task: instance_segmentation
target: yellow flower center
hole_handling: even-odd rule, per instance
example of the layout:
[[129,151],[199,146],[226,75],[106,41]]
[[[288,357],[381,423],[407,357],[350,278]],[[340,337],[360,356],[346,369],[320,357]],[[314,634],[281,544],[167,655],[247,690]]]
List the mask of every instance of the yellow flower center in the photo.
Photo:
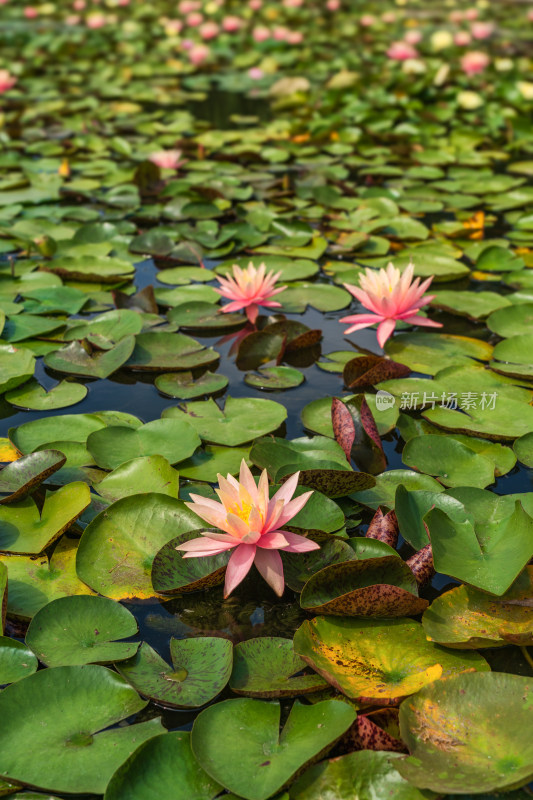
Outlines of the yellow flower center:
[[248,523],[252,508],[252,504],[243,503],[242,506],[235,504],[231,509],[231,513],[236,515],[246,523]]

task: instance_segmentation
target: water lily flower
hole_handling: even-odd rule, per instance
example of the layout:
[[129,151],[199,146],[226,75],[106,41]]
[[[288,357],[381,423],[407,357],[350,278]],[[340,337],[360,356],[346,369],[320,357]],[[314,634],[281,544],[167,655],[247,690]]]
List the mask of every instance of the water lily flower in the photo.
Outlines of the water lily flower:
[[418,55],[417,50],[410,44],[404,41],[399,41],[391,44],[387,51],[387,55],[391,60],[404,61],[408,59],[416,59]]
[[207,60],[210,54],[210,48],[202,44],[192,45],[188,53],[190,62],[195,66],[200,66],[203,62]]
[[292,500],[297,485],[299,473],[292,475],[270,500],[267,472],[263,471],[257,485],[244,459],[241,463],[239,481],[229,473],[226,478],[218,474],[219,487],[216,491],[221,503],[195,494],[191,494],[192,502],[186,502],[187,507],[205,521],[219,530],[202,532],[201,536],[175,547],[185,553],[184,558],[211,556],[233,549],[227,567],[225,580],[224,597],[228,596],[245,577],[254,562],[261,575],[280,597],[284,589],[283,565],[278,551],[301,553],[319,549],[318,545],[305,537],[282,529],[304,506],[313,492],[309,491]]
[[474,22],[471,26],[471,31],[473,38],[478,40],[482,40],[486,39],[490,37],[494,31],[494,27],[493,23],[489,22]]
[[375,270],[367,268],[359,280],[360,286],[356,287],[349,284],[344,284],[345,288],[371,313],[353,315],[340,319],[340,323],[350,323],[350,327],[344,332],[348,334],[378,323],[377,337],[379,345],[383,347],[387,339],[391,336],[398,321],[430,327],[443,327],[440,323],[419,316],[420,309],[434,298],[434,295],[423,295],[432,281],[432,276],[420,284],[420,277],[413,280],[414,266],[411,262],[402,273],[389,262],[386,269]]
[[164,151],[153,152],[148,159],[158,166],[163,169],[176,169],[184,162],[181,160],[182,150],[162,150]]
[[457,46],[468,46],[471,42],[471,36],[469,32],[460,30],[454,36],[454,44]]
[[230,33],[239,31],[242,26],[242,20],[238,17],[233,15],[229,15],[224,17],[222,21],[222,27],[225,32]]
[[0,73],[0,95],[10,90],[17,82],[17,78],[11,75],[9,71],[1,68]]
[[248,70],[248,76],[253,80],[260,80],[264,77],[264,73],[262,69],[259,67],[253,67]]
[[412,45],[416,45],[420,43],[422,39],[422,33],[418,30],[413,29],[406,31],[404,37],[404,41]]
[[442,50],[446,49],[452,45],[454,40],[452,34],[447,30],[437,30],[432,34],[431,39],[431,45],[434,51],[438,52]]
[[37,9],[35,7],[31,6],[26,6],[24,9],[24,16],[28,19],[33,19],[37,17],[38,17],[39,13]]
[[248,6],[249,4],[250,9],[257,11],[261,9],[262,7],[262,0],[249,0]]
[[263,26],[256,26],[252,32],[253,39],[258,43],[265,41],[270,38],[270,31],[267,27]]
[[217,23],[213,21],[207,21],[200,26],[199,31],[201,38],[207,41],[215,38],[219,35],[220,29]]
[[464,13],[464,18],[470,21],[474,20],[478,18],[479,13],[478,9],[472,7],[472,8],[467,9]]
[[341,5],[340,0],[327,0],[326,6],[327,10],[331,11],[332,12],[338,11]]
[[105,26],[107,22],[107,19],[105,15],[100,13],[95,13],[88,16],[86,20],[86,24],[89,29],[95,30],[99,29]]
[[189,13],[197,11],[201,8],[201,2],[198,0],[182,0],[178,6],[178,11],[183,15],[189,14]]
[[186,20],[186,24],[190,27],[197,27],[201,25],[204,19],[203,15],[199,12],[192,12],[187,15]]
[[221,312],[230,312],[244,310],[249,321],[255,325],[260,306],[269,308],[280,307],[281,303],[268,299],[284,291],[286,287],[274,287],[282,272],[275,273],[271,271],[266,274],[266,266],[262,262],[257,269],[251,261],[248,267],[244,270],[235,263],[232,268],[233,274],[225,277],[217,277],[222,288],[215,288],[216,293],[233,301],[221,308]]
[[365,14],[363,15],[362,15],[359,21],[361,26],[366,27],[370,27],[374,25],[376,21],[376,19],[373,15],[369,14]]
[[486,69],[490,62],[490,58],[485,52],[479,51],[470,51],[461,58],[461,69],[468,75],[478,74]]

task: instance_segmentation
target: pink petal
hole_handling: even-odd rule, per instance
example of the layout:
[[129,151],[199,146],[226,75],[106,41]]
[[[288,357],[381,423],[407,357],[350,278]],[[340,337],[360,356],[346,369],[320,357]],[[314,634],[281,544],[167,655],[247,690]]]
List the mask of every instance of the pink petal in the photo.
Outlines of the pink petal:
[[403,319],[403,321],[413,324],[421,326],[432,327],[443,327],[442,323],[437,322],[424,317],[418,316],[414,316]]
[[288,539],[279,531],[272,531],[264,534],[258,539],[257,544],[258,547],[266,549],[277,549],[284,548],[289,545]]
[[283,531],[283,534],[289,543],[289,546],[283,548],[284,552],[289,552],[300,553],[309,552],[313,550],[320,549],[320,546],[315,542],[301,535],[288,531]]
[[283,526],[299,513],[300,510],[305,506],[313,492],[312,490],[303,494],[286,504],[278,520],[278,526]]
[[283,566],[281,558],[277,550],[270,550],[258,549],[255,556],[254,563],[260,573],[278,596],[282,596],[284,589],[284,581]]
[[299,471],[291,476],[280,488],[273,496],[269,502],[274,506],[278,500],[282,500],[286,503],[290,501],[293,496],[297,486],[300,473]]
[[206,537],[200,537],[184,543],[176,547],[176,550],[186,553],[184,557],[198,557],[215,555],[221,553],[238,545],[238,542],[234,539],[232,543],[222,542],[216,542]]
[[249,321],[253,324],[255,324],[259,311],[259,306],[253,303],[246,308],[246,315]]
[[246,576],[252,565],[256,551],[256,546],[248,544],[240,544],[235,549],[229,560],[226,571],[224,593],[225,599]]
[[382,348],[387,340],[392,334],[395,328],[396,324],[396,319],[387,319],[379,324],[377,334],[378,343]]
[[215,527],[220,528],[223,530],[227,530],[226,519],[226,515],[222,505],[220,505],[220,511],[205,505],[195,504],[186,502],[185,505],[202,519]]

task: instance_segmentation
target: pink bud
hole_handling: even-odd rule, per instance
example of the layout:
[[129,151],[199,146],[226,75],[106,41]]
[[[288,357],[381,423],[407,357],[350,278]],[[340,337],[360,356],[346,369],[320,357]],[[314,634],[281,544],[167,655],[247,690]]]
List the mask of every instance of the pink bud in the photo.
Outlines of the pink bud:
[[242,22],[240,18],[236,16],[229,15],[223,18],[222,23],[223,30],[226,32],[231,33],[238,31],[242,27]]
[[471,41],[471,35],[466,31],[458,31],[454,37],[454,41],[455,45],[460,46],[468,46]]
[[410,30],[406,32],[404,37],[404,41],[411,45],[415,45],[419,43],[422,39],[422,33],[417,30]]
[[288,44],[295,45],[300,44],[303,40],[303,33],[299,31],[291,31],[287,33],[286,40]]
[[186,24],[190,27],[199,27],[202,23],[204,18],[202,14],[198,12],[192,12],[187,15],[186,20]]
[[391,60],[402,61],[417,58],[418,54],[417,50],[412,46],[406,42],[399,41],[392,44],[387,51],[387,55]]
[[37,9],[31,6],[28,6],[24,8],[24,16],[28,19],[33,19],[37,17],[38,17],[38,13]]
[[494,31],[494,25],[489,22],[474,22],[471,26],[471,32],[473,37],[478,40],[482,40],[486,39],[490,37]]
[[213,39],[217,37],[219,33],[219,26],[213,21],[208,21],[200,26],[199,31],[201,38],[207,41]]
[[264,74],[262,70],[258,67],[253,67],[248,70],[248,76],[253,80],[261,80],[264,76]]
[[341,5],[340,0],[327,0],[326,6],[329,11],[333,12],[339,10],[339,9]]
[[248,6],[249,4],[250,9],[257,11],[261,9],[262,5],[262,0],[249,0]]
[[0,69],[0,95],[10,90],[17,82],[17,78],[11,75],[9,71],[4,69]]
[[376,20],[376,19],[373,15],[369,14],[364,14],[366,15],[362,15],[359,21],[361,26],[366,27],[370,27],[374,25]]
[[465,11],[464,14],[465,19],[472,21],[476,19],[477,19],[479,11],[475,8],[470,8]]
[[86,6],[86,4],[85,0],[74,0],[73,4],[72,4],[74,9],[78,11],[84,10]]
[[273,38],[277,41],[285,41],[289,32],[285,27],[279,26],[274,29],[273,34]]
[[255,41],[259,43],[265,41],[270,38],[270,33],[269,29],[263,26],[256,26],[252,32],[252,36]]
[[478,74],[486,69],[490,62],[489,56],[485,53],[480,51],[470,51],[461,58],[461,69],[468,75]]
[[195,66],[199,66],[209,57],[210,53],[209,48],[205,45],[201,44],[197,44],[192,47],[189,51],[189,59],[191,63]]

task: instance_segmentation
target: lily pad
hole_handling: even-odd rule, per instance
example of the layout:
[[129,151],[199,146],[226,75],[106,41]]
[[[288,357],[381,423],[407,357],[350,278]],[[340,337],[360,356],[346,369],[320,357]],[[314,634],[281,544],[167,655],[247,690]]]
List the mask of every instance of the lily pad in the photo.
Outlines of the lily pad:
[[183,334],[163,332],[149,332],[136,335],[134,350],[126,364],[129,369],[144,371],[157,371],[162,372],[188,370],[213,364],[219,359],[218,353],[212,348],[206,348],[195,340]]
[[414,785],[441,793],[458,792],[492,792],[519,787],[529,782],[533,774],[533,742],[524,738],[531,712],[531,680],[522,676],[499,673],[466,673],[454,676],[426,687],[416,696],[405,701],[400,708],[400,726],[402,738],[409,748],[411,755],[395,761],[395,766],[403,777]]
[[288,287],[275,299],[282,304],[282,312],[291,313],[304,313],[308,305],[322,312],[331,312],[346,308],[351,302],[351,295],[345,290],[339,287],[326,284],[299,281],[293,283]]
[[[246,800],[266,800],[278,791],[306,764],[318,757],[331,746],[354,721],[356,714],[347,704],[332,700],[327,700],[308,706],[295,702],[283,729],[280,734],[280,706],[278,702],[266,702],[249,698],[223,701],[202,711],[194,723],[191,739],[193,753],[201,765],[214,780]],[[225,745],[229,741],[233,743],[230,751]]]
[[118,672],[142,695],[163,705],[173,708],[196,708],[213,700],[225,687],[231,674],[233,654],[232,644],[226,639],[215,637],[179,639],[170,639],[170,652],[173,666],[168,665],[148,644],[143,643],[135,656],[128,660],[117,665]]
[[[6,688],[0,695],[0,751],[0,774],[4,777],[49,791],[102,794],[114,771],[140,744],[163,731],[159,719],[121,727],[110,727],[143,709],[146,704],[120,676],[103,666],[88,665],[80,667],[60,667],[42,670]],[[50,697],[63,711],[50,718]],[[30,717],[33,725],[28,730],[27,721]]]
[[289,697],[306,694],[327,688],[327,683],[315,673],[301,674],[307,667],[304,661],[294,653],[292,640],[279,637],[261,637],[236,644],[234,651],[234,662],[229,685],[231,690],[237,694],[260,698]]
[[495,370],[507,375],[529,377],[533,378],[533,367],[531,363],[531,349],[533,346],[533,333],[523,333],[508,338],[496,345],[493,352],[493,361],[491,361],[491,367]]
[[300,600],[301,607],[314,613],[323,613],[338,616],[383,617],[398,617],[418,614],[427,608],[428,601],[418,597],[417,585],[415,577],[405,562],[396,555],[346,561],[325,567],[311,576],[303,588]]
[[[286,418],[287,412],[284,406],[274,401],[258,398],[236,398],[228,397],[222,411],[213,399],[193,402],[180,407],[166,409],[163,413],[163,419],[175,424],[188,425],[205,441],[215,444],[231,446],[239,446],[256,438],[277,429]],[[183,458],[190,456],[192,452],[186,454]]]
[[143,321],[141,315],[133,310],[123,309],[114,309],[93,317],[88,320],[74,320],[74,324],[63,334],[64,341],[82,340],[96,336],[100,336],[113,343],[117,343],[126,337],[130,337],[140,333],[143,326]]
[[346,561],[355,558],[354,550],[348,543],[336,537],[329,537],[324,541],[320,543],[320,549],[301,554],[294,554],[283,552],[281,556],[283,561],[285,582],[293,591],[300,592],[312,575],[329,565]]
[[200,330],[235,329],[239,327],[243,327],[246,323],[246,319],[243,314],[235,313],[223,313],[220,307],[212,303],[195,301],[174,306],[167,314],[167,319],[172,323],[177,324],[180,328],[194,330]]
[[24,454],[30,453],[58,439],[58,434],[60,430],[62,440],[85,443],[90,433],[110,425],[122,425],[135,428],[142,424],[140,420],[132,415],[116,411],[118,412],[99,412],[88,414],[73,414],[45,417],[25,423],[9,430],[9,436],[14,445]]
[[442,333],[408,333],[399,335],[388,341],[385,347],[385,352],[394,360],[409,367],[412,371],[433,375],[445,367],[472,363],[473,359],[483,361],[487,361],[491,358],[493,350],[492,346],[482,340]]
[[488,663],[476,652],[451,652],[427,641],[421,624],[407,619],[391,619],[385,620],[319,617],[303,623],[294,636],[294,649],[309,665],[337,689],[353,699],[372,705],[395,705],[401,698],[419,691],[424,686],[443,677],[470,669],[490,670]]
[[109,783],[105,795],[105,800],[193,800],[213,800],[219,793],[222,787],[210,778],[202,769],[194,757],[190,747],[190,733],[182,731],[172,731],[162,735],[156,736],[139,747],[114,774]]
[[354,499],[366,506],[375,509],[380,505],[390,509],[394,509],[397,486],[402,485],[409,491],[422,490],[430,492],[443,492],[444,488],[440,483],[430,476],[408,470],[389,470],[376,477],[376,487],[354,493]]
[[0,499],[0,504],[10,503],[18,500],[28,494],[63,466],[66,460],[64,454],[55,450],[44,450],[22,457],[6,465],[0,473],[0,493],[8,496]]
[[228,447],[207,445],[198,450],[189,458],[179,463],[179,471],[182,478],[210,482],[216,482],[218,473],[236,475],[239,471],[243,457],[250,466],[249,455],[250,451],[249,447]]
[[25,385],[6,394],[6,400],[13,405],[30,410],[49,410],[67,407],[82,401],[86,397],[88,390],[85,384],[64,380],[48,391],[36,381],[32,379]]
[[150,577],[153,559],[162,546],[179,534],[198,529],[199,525],[198,517],[186,508],[182,502],[162,494],[149,493],[122,498],[97,515],[86,528],[80,541],[76,562],[79,577],[90,587],[101,594],[116,600],[133,598],[144,599],[156,596]]
[[475,486],[481,489],[495,481],[494,471],[495,467],[494,462],[482,455],[476,453],[466,445],[450,436],[444,436],[427,434],[422,436],[415,436],[407,442],[402,454],[402,460],[407,466],[437,478],[446,486]]
[[533,567],[527,567],[524,571],[504,594],[497,598],[472,587],[465,585],[453,588],[435,599],[423,615],[422,622],[428,639],[450,647],[465,649],[501,646],[512,643],[527,646],[533,645]]
[[45,364],[55,371],[88,377],[107,378],[126,363],[134,350],[135,340],[134,336],[126,336],[110,349],[102,350],[92,350],[91,345],[76,341],[62,348],[47,354],[44,358]]
[[127,496],[148,492],[156,492],[177,498],[179,493],[179,474],[163,456],[155,455],[151,456],[144,456],[126,461],[100,480],[93,483],[94,487],[98,493],[108,501],[112,502]]
[[0,344],[0,395],[14,389],[25,382],[33,376],[35,367],[35,357],[31,351],[5,344]]
[[516,454],[518,459],[524,464],[529,467],[533,467],[533,433],[528,433],[516,440],[513,446],[513,449]]
[[137,650],[139,643],[124,643],[117,640],[135,636],[138,631],[137,622],[131,613],[124,607],[108,598],[89,595],[58,598],[42,608],[33,618],[26,635],[26,643],[42,662],[49,667],[72,666],[94,663],[106,664],[131,658]]
[[90,494],[87,485],[82,482],[73,482],[52,493],[47,493],[41,512],[34,500],[30,497],[0,507],[0,552],[18,554],[38,554],[62,535],[83,512],[90,502]]
[[[0,636],[0,685],[5,685],[13,683],[20,680],[37,671],[38,665],[38,660],[32,651],[24,644],[14,639],[4,636]],[[0,790],[0,797],[2,793]]]
[[299,386],[304,380],[304,376],[299,370],[285,366],[280,366],[276,367],[267,367],[259,368],[257,373],[248,373],[243,377],[246,384],[258,389],[267,390],[280,390],[293,388]]
[[208,371],[199,378],[195,380],[191,372],[169,373],[163,374],[156,377],[155,382],[156,388],[161,392],[172,397],[188,400],[217,393],[225,389],[229,382],[226,376]]
[[152,567],[152,582],[156,591],[164,595],[170,595],[200,591],[218,585],[223,582],[227,563],[231,554],[226,551],[214,556],[207,556],[203,558],[184,558],[182,551],[177,551],[176,547],[184,542],[197,537],[200,532],[200,527],[205,524],[198,519],[197,530],[191,533],[182,534],[165,543],[155,556]]
[[512,306],[506,309],[502,309],[491,314],[487,321],[487,325],[490,330],[502,337],[509,338],[518,335],[533,333],[533,303],[527,303]]
[[200,444],[200,438],[191,424],[185,418],[155,420],[135,429],[122,426],[109,426],[91,433],[87,440],[87,447],[98,466],[104,469],[114,470],[125,462],[143,456],[160,455],[173,464],[191,456]]

